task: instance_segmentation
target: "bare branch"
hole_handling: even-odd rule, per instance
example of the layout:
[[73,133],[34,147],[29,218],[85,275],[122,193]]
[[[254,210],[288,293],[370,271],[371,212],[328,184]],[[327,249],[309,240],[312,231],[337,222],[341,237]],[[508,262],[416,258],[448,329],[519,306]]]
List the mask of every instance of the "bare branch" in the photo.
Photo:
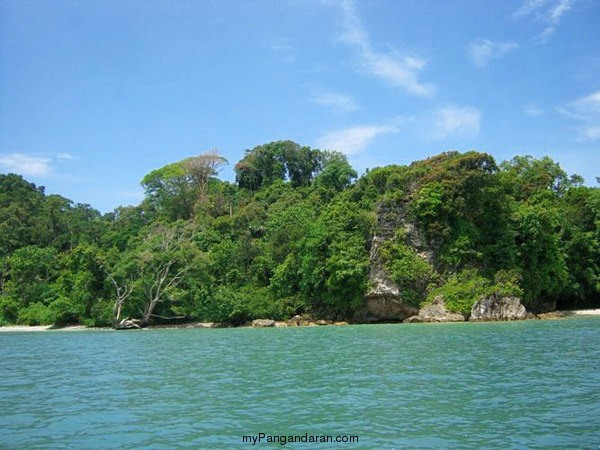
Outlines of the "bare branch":
[[114,286],[116,297],[113,307],[113,323],[116,329],[119,322],[121,313],[123,305],[127,299],[131,294],[133,290],[133,280],[130,276],[130,284],[120,285],[119,284],[114,277],[106,268],[102,267]]
[[218,154],[214,149],[201,155],[191,158],[186,161],[186,168],[190,176],[199,189],[200,193],[200,199],[202,202],[206,202],[206,197],[209,178],[216,176],[222,167],[228,163],[226,159]]

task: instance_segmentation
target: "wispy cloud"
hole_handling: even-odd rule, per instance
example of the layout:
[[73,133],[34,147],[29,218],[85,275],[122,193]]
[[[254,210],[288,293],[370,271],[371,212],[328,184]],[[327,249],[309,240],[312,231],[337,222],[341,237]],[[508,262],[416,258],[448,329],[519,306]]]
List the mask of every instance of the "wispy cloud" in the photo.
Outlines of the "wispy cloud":
[[5,173],[12,172],[26,176],[43,176],[49,174],[51,171],[51,159],[47,157],[41,156],[30,155],[19,153],[12,153],[10,154],[0,155],[0,170]]
[[[46,176],[52,174],[55,163],[60,163],[79,159],[68,153],[35,153],[31,154],[21,153],[11,153],[9,154],[0,154],[0,171],[5,173],[12,172],[26,176]],[[68,177],[68,174],[61,174],[62,177]]]
[[537,36],[537,40],[541,43],[545,43],[556,31],[562,18],[572,7],[576,0],[525,0],[514,14],[515,18],[531,17],[544,24],[544,30]]
[[435,139],[441,139],[453,136],[473,136],[478,134],[480,129],[481,114],[479,110],[473,107],[448,106],[443,108],[438,109],[432,114],[431,121],[431,128],[429,135]]
[[326,3],[336,5],[341,12],[343,25],[342,31],[338,37],[340,41],[355,48],[357,52],[361,68],[366,72],[385,80],[393,86],[398,87],[413,95],[425,97],[431,97],[435,91],[435,85],[419,81],[418,75],[426,65],[426,59],[408,56],[400,56],[394,53],[383,53],[375,51],[371,43],[369,35],[362,26],[360,19],[356,11],[355,2],[351,0],[326,1]]
[[311,96],[311,101],[318,105],[331,109],[332,111],[345,113],[354,111],[358,109],[358,105],[352,97],[342,94],[330,92],[321,92]]
[[589,95],[579,98],[565,107],[558,109],[561,114],[580,123],[577,127],[579,134],[579,140],[596,140],[600,139],[600,90]]
[[60,160],[74,160],[78,159],[78,158],[68,153],[59,153],[55,155],[56,158]]
[[335,150],[340,151],[348,155],[354,155],[363,151],[376,137],[384,134],[395,133],[400,130],[401,118],[389,124],[360,126],[345,129],[332,131],[326,134],[317,140],[317,146],[322,149]]
[[542,115],[545,111],[541,108],[534,104],[530,104],[525,107],[525,108],[523,112],[527,115],[531,117],[538,117]]
[[519,46],[514,42],[494,42],[488,39],[484,39],[480,38],[469,44],[469,48],[468,50],[470,58],[476,67],[486,67],[492,59],[499,59],[512,50],[516,49]]

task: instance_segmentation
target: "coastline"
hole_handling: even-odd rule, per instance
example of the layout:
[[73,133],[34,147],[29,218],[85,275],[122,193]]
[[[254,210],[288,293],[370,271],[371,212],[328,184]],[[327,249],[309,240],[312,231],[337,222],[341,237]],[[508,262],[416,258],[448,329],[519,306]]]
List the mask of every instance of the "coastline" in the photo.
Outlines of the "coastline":
[[[106,329],[100,327],[89,327],[82,325],[72,325],[60,327],[53,325],[43,325],[39,326],[21,325],[9,325],[0,327],[0,332],[31,332],[54,331],[80,331],[98,329]],[[107,327],[107,329],[111,329]]]
[[589,315],[600,315],[600,309],[586,309],[584,310],[565,311],[564,313],[572,313],[572,315],[588,316]]
[[[121,330],[115,330],[111,327],[89,327],[82,325],[70,325],[66,326],[44,325],[35,326],[23,325],[8,325],[6,326],[0,326],[0,333],[5,332],[31,332],[64,331],[87,331],[96,330],[123,331]],[[151,325],[144,329],[148,330],[165,329],[174,329],[223,328],[254,328],[250,325],[232,326],[231,325],[201,322],[192,322],[181,324],[167,324]],[[600,308],[595,309],[569,310],[559,310],[547,313],[539,314],[534,320],[553,320],[572,317],[593,316],[600,316]],[[312,323],[309,325],[303,325],[299,327],[313,327],[325,325],[325,324],[316,325]],[[342,323],[336,323],[327,325],[331,326],[340,326]],[[356,325],[360,323],[343,323],[345,325]],[[471,323],[467,321],[461,323]]]

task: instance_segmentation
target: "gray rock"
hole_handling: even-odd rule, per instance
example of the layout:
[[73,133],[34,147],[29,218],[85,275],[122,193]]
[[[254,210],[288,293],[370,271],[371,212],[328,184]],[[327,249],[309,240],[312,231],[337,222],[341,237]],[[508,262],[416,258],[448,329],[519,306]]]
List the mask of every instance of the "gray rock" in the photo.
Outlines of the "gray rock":
[[251,326],[255,328],[260,327],[274,327],[275,325],[275,321],[270,319],[256,319],[251,322]]
[[425,244],[425,240],[419,229],[409,220],[409,210],[404,204],[400,204],[393,201],[384,201],[377,204],[376,222],[370,243],[369,289],[365,296],[365,301],[354,317],[354,321],[363,322],[399,321],[418,314],[418,309],[403,298],[402,288],[391,279],[385,268],[385,262],[381,252],[382,247],[396,239],[397,230],[403,229],[406,235],[406,244],[412,248],[419,256],[428,261],[433,260],[433,251]]
[[424,305],[419,312],[418,316],[421,322],[461,322],[465,321],[465,317],[461,314],[448,311],[445,301],[442,297],[438,296],[430,303]]
[[465,322],[465,317],[461,314],[448,311],[444,299],[438,296],[430,303],[424,305],[417,315],[412,316],[404,320],[405,323],[441,322]]
[[540,319],[549,320],[563,319],[562,318],[568,317],[573,314],[565,314],[565,312],[561,311],[552,311],[554,312],[542,313],[538,314],[538,316],[536,316]]
[[471,312],[470,321],[496,321],[519,320],[530,318],[531,316],[522,304],[519,298],[515,297],[501,297],[497,295],[482,298],[473,305]]
[[403,320],[403,323],[420,323],[422,322],[421,318],[417,315],[415,315],[408,317],[409,318]]
[[383,321],[400,321],[410,316],[418,314],[418,309],[404,301],[403,299],[391,296],[381,295],[373,295],[367,297],[362,310],[357,314],[355,318],[360,321],[370,322]]
[[397,284],[390,280],[384,270],[380,266],[380,261],[374,262],[375,256],[372,255],[376,252],[372,250],[377,248],[377,243],[378,239],[376,236],[373,240],[373,246],[371,252],[372,264],[370,268],[369,279],[371,288],[366,295],[367,298],[383,297],[400,297],[400,290]]
[[288,327],[305,326],[309,326],[310,323],[312,323],[312,319],[309,315],[305,314],[303,315],[296,315],[290,319],[286,322],[288,326]]

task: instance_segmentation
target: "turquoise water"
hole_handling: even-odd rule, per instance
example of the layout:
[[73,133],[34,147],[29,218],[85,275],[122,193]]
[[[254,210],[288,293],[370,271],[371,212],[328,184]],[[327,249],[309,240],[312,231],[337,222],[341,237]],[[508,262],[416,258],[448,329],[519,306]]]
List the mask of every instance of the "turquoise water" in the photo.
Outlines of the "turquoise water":
[[274,329],[222,329],[8,333],[0,334],[0,447],[106,448],[144,446],[164,448],[183,446],[206,448],[252,447],[242,443],[242,436],[261,433],[272,435],[358,435],[359,444],[288,444],[285,448],[520,447],[597,448],[600,443],[600,317],[548,321],[472,324],[420,324]]

